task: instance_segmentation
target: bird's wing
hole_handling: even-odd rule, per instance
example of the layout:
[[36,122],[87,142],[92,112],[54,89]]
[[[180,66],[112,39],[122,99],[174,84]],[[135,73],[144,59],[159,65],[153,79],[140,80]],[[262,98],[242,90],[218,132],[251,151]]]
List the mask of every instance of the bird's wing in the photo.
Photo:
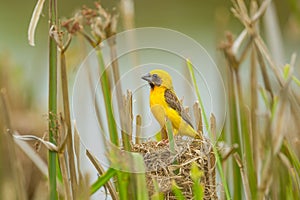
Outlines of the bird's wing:
[[176,110],[181,117],[192,127],[193,127],[192,123],[190,118],[183,108],[180,101],[178,99],[176,95],[172,90],[168,89],[166,90],[165,91],[164,96],[167,103],[172,109]]

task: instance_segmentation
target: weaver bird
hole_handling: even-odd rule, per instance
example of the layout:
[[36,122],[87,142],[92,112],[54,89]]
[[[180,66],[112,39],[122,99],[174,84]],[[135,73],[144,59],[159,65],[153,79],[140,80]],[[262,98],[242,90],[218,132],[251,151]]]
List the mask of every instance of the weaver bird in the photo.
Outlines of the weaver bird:
[[[166,72],[162,70],[157,69],[150,72],[142,77],[142,79],[147,81],[151,87],[150,94],[150,105],[151,111],[154,116],[164,131],[166,130],[165,126],[167,118],[171,121],[173,128],[173,133],[187,136],[200,138],[200,134],[194,130],[189,116],[187,115],[173,88],[172,79],[170,75]],[[166,134],[162,134],[162,139],[167,139]]]

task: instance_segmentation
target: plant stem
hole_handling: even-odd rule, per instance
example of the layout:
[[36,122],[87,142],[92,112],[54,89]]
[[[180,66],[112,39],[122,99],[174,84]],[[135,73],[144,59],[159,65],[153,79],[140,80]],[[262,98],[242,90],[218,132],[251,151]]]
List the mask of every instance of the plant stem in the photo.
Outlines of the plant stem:
[[110,168],[104,173],[106,174],[104,174],[98,178],[98,180],[94,183],[92,185],[90,189],[90,194],[94,194],[96,192],[103,186],[115,175],[117,171],[115,169],[111,168]]
[[117,179],[118,183],[119,195],[120,200],[127,200],[128,198],[128,188],[130,173],[119,171],[117,171]]
[[[231,143],[240,145],[241,144],[238,126],[238,119],[237,110],[236,103],[237,105],[236,95],[234,87],[235,87],[234,82],[234,70],[230,63],[228,61],[228,93],[229,111],[229,115],[230,117],[229,124],[231,136]],[[232,181],[235,186],[233,195],[233,199],[241,199],[242,197],[242,182],[240,174],[240,171],[238,166],[234,160],[232,160],[232,171],[233,175],[232,177]],[[241,148],[237,148],[237,152],[241,155]]]
[[[136,196],[135,196],[137,200],[147,200],[149,199],[148,194],[147,184],[146,181],[146,177],[145,173],[137,173],[133,174],[132,172],[131,177],[134,177],[135,182],[136,190],[135,189]],[[139,172],[145,172],[145,168],[144,159],[141,154],[132,154],[133,162],[132,162],[137,168]]]
[[[204,107],[200,94],[196,79],[193,67],[191,62],[187,58],[187,62],[186,62],[190,72],[194,87],[195,87],[196,92],[201,110],[203,113],[204,122],[210,137],[212,138],[212,135],[211,130],[209,127],[208,117],[207,117],[205,112]],[[227,199],[231,199],[229,190],[226,179],[224,175],[222,166],[220,158],[220,154],[219,156],[218,151],[215,146],[216,145],[212,145],[213,149],[213,150],[215,154],[217,165],[218,170],[222,181],[225,192],[225,193]]]
[[[77,177],[75,166],[75,161],[73,147],[72,130],[71,126],[70,109],[69,101],[68,88],[68,82],[66,66],[65,50],[63,49],[61,52],[60,57],[61,65],[60,63],[61,73],[61,84],[62,90],[63,102],[64,116],[67,127],[67,146],[68,160],[70,173],[70,177],[72,189],[72,194],[73,199],[76,199],[76,193],[78,185],[77,186],[76,175]],[[70,183],[66,183],[64,184],[68,184]]]
[[246,105],[243,98],[242,85],[240,77],[238,71],[235,71],[236,84],[237,88],[238,105],[239,111],[239,118],[240,128],[241,132],[240,135],[242,138],[241,143],[242,151],[242,155],[245,155],[245,157],[247,164],[247,173],[249,180],[249,182],[251,193],[254,197],[255,198],[256,179],[256,175],[255,170],[253,158],[253,152],[250,150],[252,149],[251,144],[251,138],[249,124],[248,126],[249,121],[246,116],[247,112],[248,112],[245,106]]
[[170,121],[168,120],[166,124],[168,137],[169,141],[169,148],[172,153],[175,154],[175,144],[174,137],[172,129],[172,125]]
[[[57,134],[56,127],[56,123],[57,101],[57,46],[55,40],[49,35],[49,94],[48,98],[49,98],[48,102],[49,122],[49,139],[52,143],[56,144],[55,138]],[[57,156],[56,152],[49,151],[49,164],[48,162],[49,174],[50,196],[50,200],[57,200],[56,183],[56,162]],[[49,0],[49,31],[52,26],[57,24],[56,11],[57,7],[56,6],[56,0]]]
[[205,112],[204,106],[202,101],[200,93],[196,80],[195,75],[192,64],[190,60],[187,60],[186,62],[190,72],[191,76],[196,92],[197,97],[199,102],[200,107],[203,114],[202,116],[203,116],[204,121],[205,125],[207,128],[208,131],[209,129],[209,122]]
[[111,96],[110,89],[110,85],[107,72],[105,68],[105,66],[101,50],[99,47],[95,47],[99,49],[96,49],[96,50],[100,72],[101,77],[100,78],[103,95],[106,108],[106,113],[108,121],[108,125],[110,137],[111,142],[117,146],[118,146],[119,141],[118,140],[118,135],[116,127],[116,123],[114,117],[112,107]]

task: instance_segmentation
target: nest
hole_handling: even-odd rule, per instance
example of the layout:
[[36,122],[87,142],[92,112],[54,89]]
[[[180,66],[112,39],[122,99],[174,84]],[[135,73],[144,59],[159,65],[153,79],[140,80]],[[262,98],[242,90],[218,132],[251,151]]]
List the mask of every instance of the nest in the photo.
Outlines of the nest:
[[217,199],[215,174],[215,154],[214,156],[212,145],[208,139],[198,139],[188,140],[176,135],[175,140],[175,152],[170,151],[169,143],[161,141],[162,142],[150,141],[139,144],[135,144],[132,151],[141,153],[144,158],[146,169],[147,167],[146,177],[149,194],[151,197],[155,192],[154,183],[158,184],[159,192],[164,194],[166,200],[177,198],[173,195],[171,187],[173,179],[181,190],[186,199],[193,199],[193,182],[190,176],[190,174],[192,163],[196,163],[198,167],[203,173],[203,175],[200,181],[204,188],[204,199]]

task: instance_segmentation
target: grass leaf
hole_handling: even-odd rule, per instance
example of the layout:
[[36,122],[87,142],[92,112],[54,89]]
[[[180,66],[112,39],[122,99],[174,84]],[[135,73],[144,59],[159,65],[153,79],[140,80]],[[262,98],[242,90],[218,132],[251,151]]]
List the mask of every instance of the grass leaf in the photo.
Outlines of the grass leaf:
[[299,86],[300,86],[300,80],[298,79],[294,76],[292,76],[293,81]]
[[[200,106],[202,113],[203,119],[204,117],[205,126],[207,127],[209,134],[210,137],[212,137],[212,135],[211,131],[209,127],[208,117],[207,117],[205,112],[204,107],[200,94],[195,75],[191,61],[188,59],[187,58],[186,63],[190,72],[197,95],[197,96]],[[217,165],[218,170],[222,181],[226,196],[227,199],[231,199],[229,190],[226,179],[223,172],[221,160],[217,150],[215,146],[213,144],[213,149],[215,154]]]
[[286,64],[283,68],[283,77],[286,81],[288,79],[290,72],[290,68],[291,68],[289,64]]
[[199,170],[196,164],[194,163],[192,163],[191,170],[191,175],[190,173],[191,178],[193,181],[194,182],[193,186],[192,190],[193,189],[194,198],[198,200],[202,200],[204,196],[204,191],[203,187],[200,182],[201,177],[203,176],[203,172]]
[[97,181],[93,183],[90,189],[90,194],[94,194],[97,191],[109,181],[112,177],[116,175],[117,171],[115,169],[111,168],[109,168],[103,175],[99,177]]
[[45,0],[38,0],[37,4],[36,5],[32,14],[32,15],[29,26],[28,31],[28,41],[31,46],[35,46],[35,39],[34,41],[35,32],[40,16],[42,11]]
[[185,198],[182,192],[178,186],[177,185],[175,181],[173,179],[172,182],[172,191],[175,195],[177,200],[185,200]]

